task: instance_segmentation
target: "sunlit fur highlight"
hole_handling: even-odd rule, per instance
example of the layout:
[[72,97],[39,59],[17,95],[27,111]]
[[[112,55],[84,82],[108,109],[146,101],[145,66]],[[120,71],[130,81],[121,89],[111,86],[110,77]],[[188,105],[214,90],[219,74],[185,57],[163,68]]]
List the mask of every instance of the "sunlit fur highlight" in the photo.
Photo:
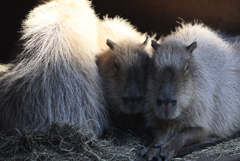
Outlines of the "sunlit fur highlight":
[[99,52],[98,43],[98,31],[97,24],[99,20],[91,7],[91,3],[86,0],[53,0],[35,8],[30,13],[22,25],[22,35],[21,40],[23,43],[23,50],[18,57],[13,67],[0,78],[0,129],[12,132],[16,128],[21,131],[38,129],[45,130],[53,123],[51,122],[86,125],[88,129],[94,131],[97,135],[101,135],[104,129],[109,126],[107,113],[102,91],[101,82],[95,60],[95,55]]
[[[148,33],[142,33],[137,30],[129,21],[118,16],[114,17],[115,18],[110,18],[106,15],[101,22],[100,20],[99,26],[99,30],[102,32],[99,32],[99,42],[100,50],[104,53],[109,51],[109,47],[107,45],[105,40],[110,39],[123,48],[123,50],[127,50],[128,50],[128,46],[131,46],[131,48],[135,48],[140,47],[140,43],[141,44],[146,40],[147,34]],[[144,50],[145,50],[150,54],[152,53],[151,40],[149,40],[149,42]],[[154,39],[156,35],[152,35],[150,39]]]
[[12,65],[13,67],[13,64],[0,64],[0,75],[2,72],[2,74],[8,70]]

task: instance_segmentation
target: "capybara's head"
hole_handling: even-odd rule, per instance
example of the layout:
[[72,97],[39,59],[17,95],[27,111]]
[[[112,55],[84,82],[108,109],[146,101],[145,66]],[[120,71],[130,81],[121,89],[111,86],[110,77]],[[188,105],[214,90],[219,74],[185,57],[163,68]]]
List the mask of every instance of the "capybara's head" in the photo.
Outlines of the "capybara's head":
[[144,99],[146,92],[147,75],[150,70],[151,65],[149,64],[151,63],[149,55],[145,50],[149,37],[143,43],[139,44],[134,44],[131,42],[126,41],[118,43],[118,44],[108,39],[107,44],[111,50],[109,52],[98,56],[97,64],[99,69],[100,74],[102,78],[105,96],[105,98],[111,111],[118,113],[135,114],[139,114],[143,110],[144,104]]
[[155,50],[153,54],[152,61],[152,69],[149,74],[149,77],[147,89],[147,99],[146,112],[149,117],[157,116],[157,118],[164,119],[174,119],[178,117],[184,109],[190,105],[191,92],[195,92],[191,88],[192,81],[194,76],[194,63],[191,59],[193,50],[197,47],[196,41],[187,46],[179,42],[162,42],[160,46],[154,39],[152,42],[152,46]]

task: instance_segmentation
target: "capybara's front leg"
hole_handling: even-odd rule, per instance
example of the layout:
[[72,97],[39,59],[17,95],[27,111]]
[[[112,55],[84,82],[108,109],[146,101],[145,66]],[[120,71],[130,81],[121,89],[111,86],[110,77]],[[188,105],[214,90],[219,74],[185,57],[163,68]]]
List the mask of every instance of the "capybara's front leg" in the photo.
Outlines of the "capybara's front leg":
[[[162,145],[157,146],[161,149],[159,154],[160,156],[160,157],[164,158],[164,161],[168,161],[170,160],[180,151],[182,147],[193,144],[194,143],[200,142],[206,139],[208,133],[207,132],[205,129],[199,127],[196,127],[192,128],[188,128],[181,131],[169,140],[169,141]],[[156,145],[155,147],[157,147]]]

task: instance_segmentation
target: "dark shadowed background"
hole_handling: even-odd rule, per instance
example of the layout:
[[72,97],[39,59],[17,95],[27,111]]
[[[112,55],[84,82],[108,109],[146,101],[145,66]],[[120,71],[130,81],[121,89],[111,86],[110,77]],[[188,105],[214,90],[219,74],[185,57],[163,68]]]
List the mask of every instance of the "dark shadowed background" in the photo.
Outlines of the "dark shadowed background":
[[[150,34],[155,31],[159,35],[165,35],[175,28],[177,24],[176,21],[182,21],[178,18],[180,17],[186,21],[190,21],[197,19],[214,28],[219,29],[227,33],[235,35],[236,34],[240,34],[240,0],[184,0],[178,1],[180,0],[92,0],[96,13],[99,13],[100,17],[107,14],[111,17],[118,15],[128,20],[142,32],[147,32]],[[12,54],[15,42],[19,39],[21,26],[21,22],[32,8],[38,4],[39,0],[1,0],[0,4],[1,32],[2,30],[1,38],[1,42],[0,63],[6,63],[12,60],[16,57],[16,54]]]

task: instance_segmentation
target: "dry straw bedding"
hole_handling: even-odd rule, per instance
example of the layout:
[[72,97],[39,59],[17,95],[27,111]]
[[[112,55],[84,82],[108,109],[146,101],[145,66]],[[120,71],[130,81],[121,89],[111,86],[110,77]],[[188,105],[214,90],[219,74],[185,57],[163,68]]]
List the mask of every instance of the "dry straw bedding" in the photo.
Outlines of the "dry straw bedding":
[[137,139],[130,139],[130,136],[128,134],[128,140],[126,145],[118,146],[114,146],[112,138],[104,139],[99,139],[93,134],[87,131],[85,128],[74,125],[59,125],[55,124],[51,126],[50,131],[42,132],[36,131],[32,132],[28,132],[24,135],[20,134],[19,132],[11,136],[7,136],[1,133],[0,136],[0,160],[53,160],[85,160],[83,161],[92,160],[97,160],[101,161],[108,160],[137,160],[135,153],[142,148]]
[[[82,160],[86,161],[89,160],[93,161],[97,160],[101,161],[108,160],[106,161],[116,160],[121,161],[131,160],[135,160],[140,161],[145,159],[137,156],[140,151],[143,147],[137,138],[133,137],[129,134],[124,134],[124,143],[120,145],[114,145],[114,138],[110,137],[99,139],[93,134],[89,132],[83,127],[75,125],[63,125],[53,124],[49,130],[45,132],[33,131],[35,132],[28,132],[24,135],[16,131],[15,135],[8,136],[3,133],[0,133],[0,160],[9,160],[13,161],[26,160],[26,161],[31,160],[35,161],[40,160],[55,160],[53,161],[62,160]],[[184,156],[180,158],[175,158],[174,161],[189,160],[193,160],[203,156],[208,157],[212,157],[219,158],[223,156],[229,156],[233,155],[240,154],[240,138],[236,138],[229,141],[223,142],[215,146],[212,146],[206,149],[200,150]]]

